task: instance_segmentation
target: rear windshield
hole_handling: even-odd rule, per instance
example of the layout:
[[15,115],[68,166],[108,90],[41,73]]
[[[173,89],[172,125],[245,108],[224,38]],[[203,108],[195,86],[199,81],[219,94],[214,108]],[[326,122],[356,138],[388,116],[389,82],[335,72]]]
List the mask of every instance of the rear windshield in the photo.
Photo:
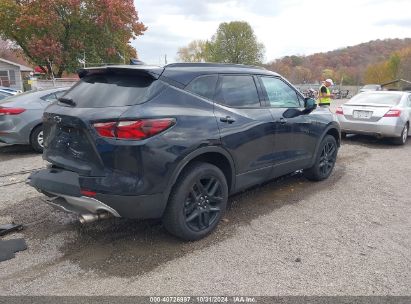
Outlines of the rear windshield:
[[397,105],[400,101],[403,95],[394,93],[391,94],[387,93],[382,94],[378,93],[362,93],[364,94],[359,94],[353,97],[347,104],[371,104],[392,105]]
[[152,98],[154,94],[158,92],[162,86],[161,82],[152,78],[139,75],[121,74],[111,73],[99,74],[87,76],[83,78],[62,97],[72,99],[75,103],[77,107],[89,108],[112,107],[133,105],[145,102]]
[[365,89],[378,89],[379,87],[379,85],[366,85],[362,88]]

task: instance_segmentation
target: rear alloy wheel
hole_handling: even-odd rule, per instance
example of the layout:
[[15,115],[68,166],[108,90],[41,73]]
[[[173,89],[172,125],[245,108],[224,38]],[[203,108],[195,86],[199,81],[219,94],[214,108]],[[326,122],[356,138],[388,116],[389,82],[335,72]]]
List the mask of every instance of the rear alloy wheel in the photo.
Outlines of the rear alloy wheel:
[[41,125],[39,126],[37,126],[32,132],[30,138],[30,143],[33,149],[37,152],[42,153],[43,151],[44,144],[43,129]]
[[320,145],[317,157],[313,167],[303,171],[307,179],[315,181],[320,181],[328,178],[330,175],[335,165],[336,160],[338,151],[337,143],[334,137],[330,135],[326,135],[322,141]]
[[228,189],[226,179],[224,175],[219,168],[211,164],[205,163],[197,162],[190,165],[179,178],[170,196],[167,208],[163,219],[165,227],[170,233],[184,240],[197,240],[203,238],[215,228],[223,215],[225,211],[228,197]]
[[406,124],[403,129],[400,137],[396,138],[393,139],[394,144],[399,145],[403,145],[407,142],[408,136],[409,128],[408,124]]

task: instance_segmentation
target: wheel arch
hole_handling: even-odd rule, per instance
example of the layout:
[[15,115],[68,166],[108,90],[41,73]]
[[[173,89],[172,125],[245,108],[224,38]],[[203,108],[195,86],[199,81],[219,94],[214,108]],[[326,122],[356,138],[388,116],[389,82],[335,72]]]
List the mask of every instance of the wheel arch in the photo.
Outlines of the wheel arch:
[[341,143],[341,134],[339,125],[335,123],[331,123],[325,129],[319,138],[321,139],[317,142],[317,143],[313,157],[311,162],[311,166],[315,163],[316,157],[318,153],[320,146],[320,145],[322,141],[326,135],[330,135],[334,137],[337,143],[337,146],[340,147]]
[[38,127],[43,125],[42,121],[35,123],[31,129],[29,133],[29,141],[31,145],[31,138],[33,133],[36,128],[38,128]]
[[227,151],[220,147],[203,147],[191,153],[185,157],[183,159],[176,168],[173,173],[168,186],[166,190],[166,199],[170,194],[172,189],[176,182],[178,178],[186,167],[193,162],[198,161],[204,162],[212,164],[216,166],[222,171],[226,178],[228,187],[229,193],[235,188],[235,166],[230,154]]

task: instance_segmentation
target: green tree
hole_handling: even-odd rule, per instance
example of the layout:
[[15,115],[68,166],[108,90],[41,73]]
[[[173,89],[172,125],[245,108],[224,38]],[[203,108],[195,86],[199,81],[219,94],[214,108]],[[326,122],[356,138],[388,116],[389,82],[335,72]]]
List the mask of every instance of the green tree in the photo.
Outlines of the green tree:
[[184,62],[203,62],[207,61],[206,46],[207,42],[202,40],[195,40],[191,42],[190,42],[187,47],[183,47],[179,48],[177,55],[177,61]]
[[234,21],[229,23],[221,23],[218,28],[217,32],[212,36],[211,40],[207,41],[197,40],[190,42],[188,46],[180,48],[177,55],[177,61],[194,62],[215,62],[228,63],[261,65],[264,57],[264,45],[258,42],[253,30],[247,22]]
[[390,76],[392,80],[397,79],[399,75],[401,62],[400,56],[396,53],[395,53],[391,55],[390,58],[387,63],[387,67],[389,72],[389,76]]
[[136,50],[127,43],[131,40],[142,34],[147,28],[140,22],[132,0],[38,0],[34,1],[8,0],[0,0],[0,38],[12,40],[21,48],[24,55],[34,63],[40,66],[48,73],[54,72],[57,77],[61,77],[64,71],[73,72],[79,67],[79,62],[85,55],[88,62],[99,63],[119,63],[136,56]]
[[257,65],[262,64],[264,57],[264,45],[258,42],[253,30],[251,26],[247,22],[237,21],[226,23],[221,23],[218,28],[216,34],[214,34],[207,46],[208,57],[210,61],[226,63],[246,64]]
[[380,63],[379,63],[368,66],[364,74],[364,82],[366,83],[381,84],[388,81],[392,80],[392,76],[390,70],[389,70],[387,62],[382,62]]

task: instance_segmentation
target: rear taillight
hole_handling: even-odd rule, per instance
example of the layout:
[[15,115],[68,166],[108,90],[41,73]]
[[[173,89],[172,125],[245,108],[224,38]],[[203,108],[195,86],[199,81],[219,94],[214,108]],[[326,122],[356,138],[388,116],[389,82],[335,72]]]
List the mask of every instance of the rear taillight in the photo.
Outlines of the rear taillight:
[[339,107],[337,108],[335,113],[339,115],[343,115],[343,111],[342,107]]
[[98,123],[92,124],[100,136],[110,138],[124,139],[135,140],[142,140],[153,136],[157,134],[162,132],[175,124],[175,119],[171,118],[164,118],[160,119],[144,119],[132,121],[108,122]]
[[386,117],[399,117],[401,114],[401,110],[390,110],[383,116]]
[[22,113],[27,110],[23,108],[14,108],[0,107],[0,116],[5,115],[17,115]]
[[81,191],[80,191],[83,196],[91,197],[95,197],[97,193],[94,191],[86,189],[81,189]]

